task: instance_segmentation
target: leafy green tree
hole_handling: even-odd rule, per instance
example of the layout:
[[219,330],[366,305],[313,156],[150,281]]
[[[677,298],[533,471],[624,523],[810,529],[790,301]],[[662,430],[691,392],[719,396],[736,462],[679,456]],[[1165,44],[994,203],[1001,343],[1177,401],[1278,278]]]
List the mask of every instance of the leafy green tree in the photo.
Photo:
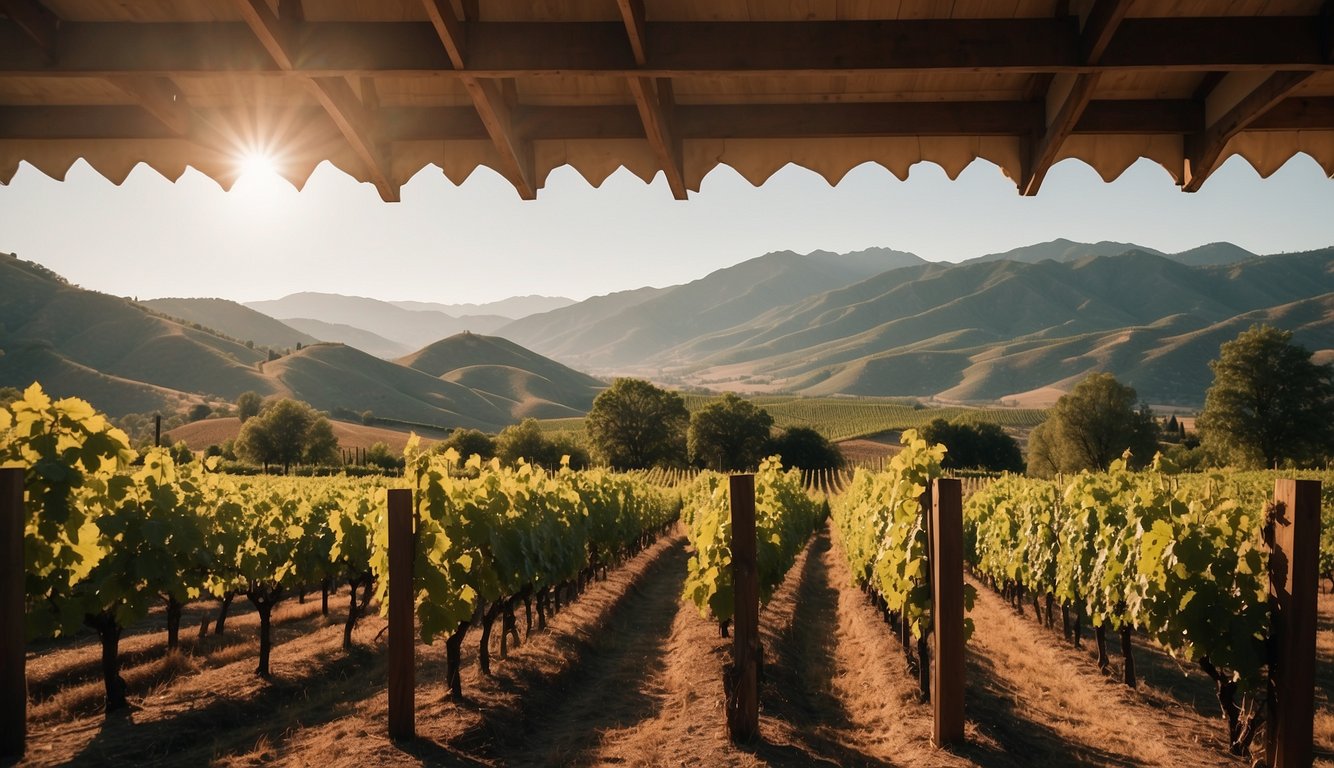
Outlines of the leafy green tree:
[[686,456],[686,435],[690,417],[680,396],[639,379],[621,378],[614,381],[612,386],[598,395],[585,421],[585,428],[591,450],[600,461],[620,469],[636,469],[659,465],[678,465],[684,463]]
[[312,422],[307,430],[303,457],[305,464],[320,465],[336,464],[340,462],[339,444],[331,423],[327,418],[317,415]]
[[328,420],[313,410],[308,404],[290,399],[279,399],[267,403],[258,415],[246,421],[235,441],[235,451],[240,458],[266,466],[273,464],[282,465],[285,469],[304,460],[314,463],[337,461],[337,441]]
[[1131,467],[1146,467],[1157,451],[1157,427],[1152,415],[1146,408],[1136,409],[1137,395],[1133,388],[1120,383],[1109,373],[1095,373],[1080,382],[1073,391],[1059,398],[1045,422],[1030,435],[1029,472],[1039,476],[1049,476],[1057,472],[1077,472],[1084,469],[1105,470],[1126,451],[1131,451]]
[[588,465],[588,452],[570,436],[546,437],[535,419],[524,419],[520,424],[508,427],[497,436],[495,443],[495,455],[504,463],[514,465],[521,459],[552,469],[560,467],[563,457],[568,456],[572,467],[577,469]]
[[365,456],[365,462],[370,465],[379,467],[386,470],[394,470],[401,469],[404,465],[403,457],[395,455],[384,442],[376,442],[366,449]]
[[0,387],[0,407],[7,407],[16,401],[22,398],[22,393],[16,387]]
[[784,467],[794,467],[804,469],[836,469],[844,466],[844,459],[838,447],[814,429],[807,427],[789,427],[772,439],[769,446],[764,452],[769,455],[780,455]]
[[1206,394],[1205,408],[1197,423],[1206,446],[1236,464],[1271,467],[1287,460],[1301,465],[1322,461],[1334,453],[1334,366],[1314,364],[1311,351],[1292,343],[1292,333],[1264,325],[1256,325],[1220,347],[1220,358],[1210,363],[1216,379]]
[[263,404],[262,397],[257,393],[252,391],[248,391],[239,395],[236,401],[237,415],[242,425],[251,418],[259,414]]
[[473,455],[478,455],[484,460],[488,460],[496,455],[496,442],[494,438],[478,430],[472,429],[456,429],[446,439],[435,446],[433,452],[443,453],[452,447],[457,452],[461,461],[465,461]]
[[187,421],[194,422],[208,418],[213,412],[212,407],[205,403],[199,403],[189,409],[187,416]]
[[702,462],[705,466],[723,471],[737,471],[751,469],[758,465],[769,442],[773,419],[766,411],[732,393],[727,393],[722,400],[707,405],[692,416],[688,432],[688,446],[691,459]]
[[360,415],[360,420],[363,425],[368,426],[374,425],[376,419],[372,410],[365,410]]
[[1025,466],[1023,456],[1017,441],[994,423],[974,423],[959,420],[949,421],[938,417],[921,430],[921,436],[930,444],[945,444],[947,451],[941,466],[947,469],[979,469],[1000,472],[1006,471],[1022,472]]

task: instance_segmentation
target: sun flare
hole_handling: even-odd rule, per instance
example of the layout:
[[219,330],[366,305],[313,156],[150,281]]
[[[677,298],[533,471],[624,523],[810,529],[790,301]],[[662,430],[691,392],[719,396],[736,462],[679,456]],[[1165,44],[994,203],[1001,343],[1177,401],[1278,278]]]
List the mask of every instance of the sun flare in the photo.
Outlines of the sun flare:
[[271,156],[262,152],[251,152],[242,157],[240,161],[241,177],[260,177],[276,175],[276,164]]
[[279,174],[277,160],[273,155],[260,151],[251,151],[238,159],[238,175],[234,188],[243,198],[270,202],[284,192],[293,190],[292,185]]

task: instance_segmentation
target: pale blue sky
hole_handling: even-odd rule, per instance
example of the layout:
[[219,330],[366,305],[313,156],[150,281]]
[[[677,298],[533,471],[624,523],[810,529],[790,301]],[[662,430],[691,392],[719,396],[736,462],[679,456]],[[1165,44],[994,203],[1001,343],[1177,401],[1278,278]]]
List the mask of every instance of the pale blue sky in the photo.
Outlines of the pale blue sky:
[[485,301],[532,293],[579,298],[633,287],[680,283],[775,249],[850,251],[878,245],[914,252],[926,259],[954,261],[1060,237],[1081,241],[1118,240],[1174,251],[1224,239],[1261,254],[1334,246],[1334,184],[1307,156],[1299,155],[1266,181],[1235,156],[1196,194],[1182,194],[1160,167],[1143,160],[1110,185],[1079,161],[1064,161],[1051,170],[1037,198],[1023,198],[993,164],[977,161],[952,183],[935,164],[919,164],[905,183],[869,163],[851,172],[835,188],[813,173],[789,165],[757,189],[727,167],[716,168],[687,202],[674,201],[661,177],[649,185],[621,170],[596,190],[568,167],[554,171],[536,202],[523,202],[499,176],[483,168],[459,188],[429,167],[404,187],[401,204],[382,204],[374,190],[325,164],[300,194],[275,177],[245,176],[229,194],[193,170],[174,185],[142,165],[118,188],[79,162],[60,183],[24,165],[9,186],[0,186],[0,249],[43,264],[85,287],[127,297],[218,296],[244,301],[272,298],[304,290],[449,303]]

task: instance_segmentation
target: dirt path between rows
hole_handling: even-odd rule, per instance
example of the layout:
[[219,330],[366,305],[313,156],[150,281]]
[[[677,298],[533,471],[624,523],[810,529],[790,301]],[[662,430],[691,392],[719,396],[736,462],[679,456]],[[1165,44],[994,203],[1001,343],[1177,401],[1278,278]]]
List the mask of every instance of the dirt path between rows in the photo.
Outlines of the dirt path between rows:
[[[1243,766],[1221,750],[1221,725],[1207,687],[1188,677],[1166,655],[1140,644],[1135,653],[1144,683],[1135,691],[1099,671],[1091,658],[981,586],[971,616],[978,629],[967,647],[966,744],[947,751],[930,746],[931,709],[922,702],[898,641],[852,581],[835,536],[818,531],[760,615],[767,665],[761,691],[761,742],[741,749],[727,741],[721,676],[732,642],[680,597],[688,552],[681,534],[668,535],[588,589],[502,660],[493,635],[493,676],[481,676],[475,663],[479,633],[473,629],[464,643],[464,700],[454,701],[444,683],[444,642],[417,646],[417,740],[399,745],[387,739],[383,620],[371,616],[357,629],[354,653],[340,649],[345,594],[325,619],[315,604],[282,606],[270,683],[254,678],[253,615],[237,615],[225,643],[198,645],[192,653],[155,656],[162,632],[138,634],[129,642],[145,684],[136,688],[137,710],[109,720],[84,710],[100,683],[88,658],[96,646],[39,652],[38,685],[54,687],[62,665],[73,664],[72,688],[44,699],[31,728],[30,765],[317,765],[328,768],[388,765],[885,766]],[[1322,670],[1327,673],[1333,630],[1322,622]],[[75,711],[59,718],[62,692]],[[1320,691],[1334,689],[1322,671]],[[1334,602],[1322,599],[1322,616]]]

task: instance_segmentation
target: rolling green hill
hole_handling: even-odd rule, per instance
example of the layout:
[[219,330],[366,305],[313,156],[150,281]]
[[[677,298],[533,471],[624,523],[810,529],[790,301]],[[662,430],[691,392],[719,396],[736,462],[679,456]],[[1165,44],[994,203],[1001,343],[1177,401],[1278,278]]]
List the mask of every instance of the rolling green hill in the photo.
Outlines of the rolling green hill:
[[[359,414],[370,409],[378,420],[436,427],[472,427],[494,432],[526,416],[571,416],[585,412],[602,383],[503,340],[466,334],[436,343],[410,357],[416,368],[387,361],[342,344],[317,343],[270,361],[267,352],[187,323],[160,315],[128,300],[77,288],[39,265],[0,254],[0,386],[24,387],[36,380],[56,396],[79,396],[112,415],[153,411],[174,412],[200,402],[232,401],[244,391],[293,397],[330,412]],[[253,322],[250,311],[208,302],[189,303],[221,315],[218,309]]]
[[282,390],[257,369],[264,353],[227,338],[155,315],[127,300],[77,288],[43,267],[0,253],[0,350],[0,385],[23,387],[38,379],[53,395],[85,397],[111,413],[146,411],[202,400],[206,395],[230,400],[248,389],[271,395]]
[[598,392],[606,385],[599,380],[537,354],[503,338],[464,333],[439,341],[397,361],[403,365],[473,389],[516,418],[560,418],[587,412]]

